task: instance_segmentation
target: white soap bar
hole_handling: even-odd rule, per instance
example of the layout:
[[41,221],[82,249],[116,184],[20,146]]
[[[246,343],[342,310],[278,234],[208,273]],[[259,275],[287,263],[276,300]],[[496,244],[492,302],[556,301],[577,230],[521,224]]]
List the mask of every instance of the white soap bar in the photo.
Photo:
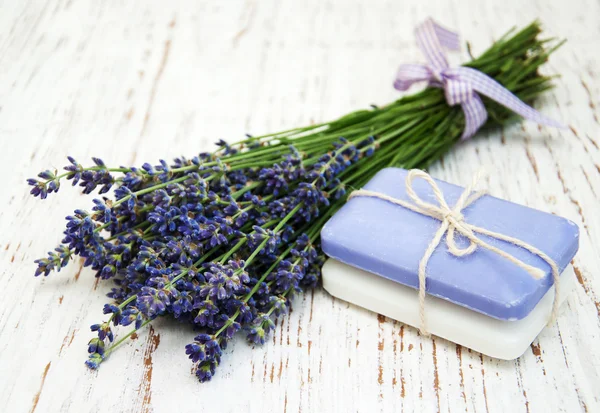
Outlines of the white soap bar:
[[[552,286],[529,315],[520,320],[513,321],[499,320],[439,298],[427,296],[425,308],[427,327],[430,333],[495,358],[509,360],[517,358],[523,354],[548,322],[552,308],[554,296],[554,286]],[[330,258],[324,265],[322,271],[323,286],[331,295],[412,326],[419,327],[419,307],[417,290],[379,276],[345,264]],[[574,271],[570,263],[561,276],[559,287],[559,299],[562,304],[573,288]]]

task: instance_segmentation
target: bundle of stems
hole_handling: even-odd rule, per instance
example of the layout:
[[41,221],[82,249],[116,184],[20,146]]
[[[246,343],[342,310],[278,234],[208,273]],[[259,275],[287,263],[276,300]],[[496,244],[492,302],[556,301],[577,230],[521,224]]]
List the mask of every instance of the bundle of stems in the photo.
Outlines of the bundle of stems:
[[[330,122],[247,139],[237,144],[241,145],[257,141],[268,142],[269,148],[263,151],[246,155],[267,164],[276,160],[282,154],[274,148],[283,148],[290,144],[307,154],[307,158],[317,157],[330,147],[332,139],[342,136],[351,141],[357,142],[370,136],[375,137],[377,150],[372,159],[354,166],[352,176],[344,179],[345,183],[358,188],[368,181],[381,168],[389,166],[424,169],[437,160],[459,141],[465,125],[464,115],[460,106],[449,107],[446,102],[443,89],[427,88],[419,93],[404,97],[388,105],[354,112]],[[536,21],[515,34],[508,32],[479,57],[463,65],[479,70],[493,78],[525,102],[531,103],[541,94],[553,87],[551,76],[542,76],[538,70],[564,41],[557,42],[553,39],[538,39],[541,33],[540,24]],[[510,110],[483,96],[488,115],[486,129],[497,127],[515,119],[515,115]],[[244,154],[230,158],[237,159]]]
[[[200,332],[185,349],[201,381],[210,380],[221,360],[222,350],[237,332],[245,329],[249,341],[260,344],[274,327],[273,319],[289,310],[293,295],[318,284],[323,257],[319,247],[319,233],[324,224],[346,201],[346,188],[360,188],[383,167],[424,168],[440,158],[460,139],[465,123],[461,107],[448,107],[442,89],[430,88],[387,105],[354,112],[332,121],[244,139],[231,145],[221,141],[216,151],[153,166],[111,168],[95,157],[93,166],[84,167],[71,157],[64,173],[46,170],[30,181],[32,195],[43,198],[58,190],[64,178],[80,184],[87,195],[98,188],[101,195],[114,188],[114,198],[94,199],[92,213],[77,209],[68,220],[62,244],[39,261],[36,276],[63,268],[77,254],[103,279],[111,279],[117,284],[108,295],[114,301],[103,308],[109,319],[90,327],[98,335],[90,341],[87,365],[94,369],[134,332],[161,316],[169,316],[189,322]],[[526,103],[552,87],[551,78],[540,74],[538,70],[561,42],[540,39],[540,27],[536,21],[520,31],[507,33],[482,55],[466,64],[494,78]],[[484,97],[489,116],[486,128],[509,122],[513,113]],[[134,328],[114,342],[113,327],[134,324]]]

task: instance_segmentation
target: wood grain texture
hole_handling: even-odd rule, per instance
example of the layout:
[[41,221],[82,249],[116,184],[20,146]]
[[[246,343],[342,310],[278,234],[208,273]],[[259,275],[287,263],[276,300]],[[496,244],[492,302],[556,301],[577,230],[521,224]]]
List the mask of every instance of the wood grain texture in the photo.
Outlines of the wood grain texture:
[[[592,0],[480,1],[405,0],[205,1],[173,2],[145,1],[0,1],[0,163],[4,180],[0,198],[0,412],[190,411],[359,412],[501,412],[600,411],[600,259],[597,252],[600,244],[600,59],[595,51],[600,40],[600,3]],[[570,131],[557,131],[526,123],[484,135],[459,146],[431,169],[432,176],[463,184],[482,164],[489,171],[489,189],[495,195],[567,217],[581,226],[581,247],[574,263],[579,284],[564,306],[556,324],[544,330],[524,356],[512,362],[494,360],[441,339],[421,338],[416,330],[335,299],[320,288],[301,297],[266,345],[254,349],[238,339],[228,348],[216,379],[202,386],[194,379],[182,347],[194,336],[187,327],[160,320],[130,341],[95,373],[84,368],[90,325],[101,320],[108,284],[98,283],[79,260],[57,276],[34,280],[32,262],[59,241],[64,217],[76,206],[89,207],[90,201],[68,187],[44,203],[30,197],[23,181],[45,167],[62,166],[68,153],[81,160],[96,154],[112,164],[126,164],[199,152],[220,138],[234,140],[246,132],[259,133],[326,120],[372,103],[383,104],[399,96],[390,85],[399,63],[423,60],[411,35],[414,25],[429,15],[456,29],[480,52],[509,28],[539,17],[550,36],[568,37],[569,43],[552,58],[546,70],[563,75],[556,88],[538,103],[544,114],[569,122]],[[451,57],[456,64],[466,55]]]

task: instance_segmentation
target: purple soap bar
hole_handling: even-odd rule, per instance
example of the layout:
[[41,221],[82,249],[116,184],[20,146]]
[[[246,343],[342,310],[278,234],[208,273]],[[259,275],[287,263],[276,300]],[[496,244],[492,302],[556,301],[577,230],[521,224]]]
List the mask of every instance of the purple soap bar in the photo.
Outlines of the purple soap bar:
[[[418,288],[417,265],[440,226],[440,221],[377,198],[357,197],[347,202],[327,223],[321,232],[322,248],[327,255],[347,264],[414,288]],[[507,320],[521,319],[527,316],[552,285],[551,269],[545,261],[526,250],[509,243],[478,234],[482,240],[503,250],[526,263],[546,271],[544,278],[535,279],[526,271],[489,250],[478,248],[473,254],[458,258],[448,252],[444,237],[429,261],[427,269],[427,293],[498,319]],[[473,225],[519,239],[541,250],[554,260],[562,272],[576,254],[579,244],[579,229],[575,224],[566,219],[490,196],[485,195],[462,211],[465,221]],[[413,203],[406,194],[405,181],[407,171],[399,168],[387,168],[380,171],[364,188]],[[436,180],[449,206],[453,206],[463,191],[462,187]],[[416,179],[413,184],[414,191],[425,201],[437,205],[430,186],[424,180]],[[457,244],[462,247],[468,245],[468,240],[457,234]]]

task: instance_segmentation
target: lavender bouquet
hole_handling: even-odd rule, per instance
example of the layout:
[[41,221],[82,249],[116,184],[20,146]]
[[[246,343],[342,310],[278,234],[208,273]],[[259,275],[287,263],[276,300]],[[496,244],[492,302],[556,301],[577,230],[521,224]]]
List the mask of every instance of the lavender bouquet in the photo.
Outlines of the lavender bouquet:
[[[333,121],[261,136],[250,136],[232,145],[220,140],[215,151],[156,165],[146,163],[139,167],[111,167],[95,157],[91,166],[84,166],[71,157],[62,174],[48,169],[29,181],[32,194],[43,199],[59,189],[64,179],[82,187],[84,194],[113,192],[113,197],[94,198],[91,211],[76,209],[67,219],[63,242],[45,258],[36,260],[36,276],[62,269],[77,255],[103,280],[112,280],[114,286],[107,296],[112,300],[104,306],[105,320],[90,327],[97,335],[89,341],[87,366],[95,369],[131,335],[158,317],[172,317],[186,322],[199,332],[184,351],[194,364],[197,377],[203,382],[211,379],[229,341],[242,330],[250,343],[263,343],[275,326],[273,319],[289,311],[294,296],[318,284],[324,256],[319,247],[319,233],[326,220],[343,205],[347,188],[360,188],[382,167],[424,168],[439,158],[460,139],[466,121],[461,107],[448,105],[442,89],[430,88],[382,107],[356,111]],[[504,36],[485,53],[465,66],[487,74],[527,103],[552,86],[549,78],[537,72],[554,48],[539,38],[540,26],[535,22],[519,32]],[[485,126],[491,127],[511,119],[511,111],[489,99],[482,98],[489,116]],[[113,329],[129,328],[115,339]]]

